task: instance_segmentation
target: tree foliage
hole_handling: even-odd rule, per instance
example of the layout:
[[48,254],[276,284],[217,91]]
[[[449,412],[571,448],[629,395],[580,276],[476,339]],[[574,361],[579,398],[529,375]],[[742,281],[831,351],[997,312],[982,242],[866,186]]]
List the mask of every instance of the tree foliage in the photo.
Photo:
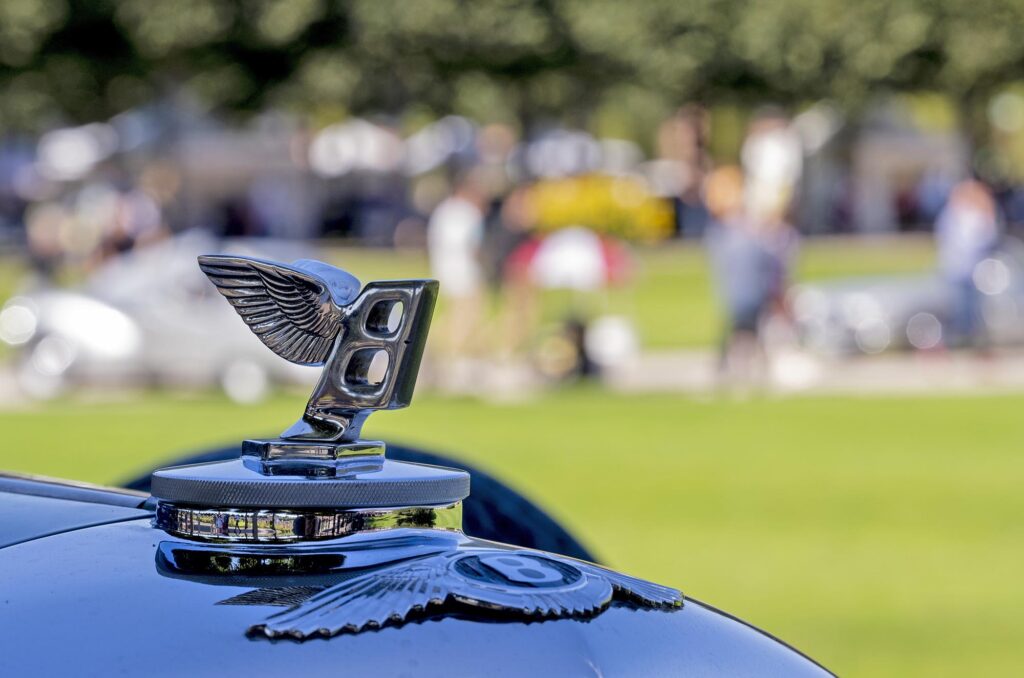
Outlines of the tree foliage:
[[184,87],[209,106],[242,113],[270,105],[314,110],[325,107],[357,111],[399,111],[415,105],[433,112],[462,111],[490,117],[510,116],[527,123],[533,116],[584,116],[610,96],[651,93],[668,102],[773,101],[793,104],[828,97],[855,108],[877,90],[936,90],[968,103],[1019,77],[1024,61],[1024,43],[1014,33],[1024,22],[1024,1],[1015,0],[648,0],[639,3],[616,0],[4,0],[0,5],[0,127],[30,127],[99,119]]

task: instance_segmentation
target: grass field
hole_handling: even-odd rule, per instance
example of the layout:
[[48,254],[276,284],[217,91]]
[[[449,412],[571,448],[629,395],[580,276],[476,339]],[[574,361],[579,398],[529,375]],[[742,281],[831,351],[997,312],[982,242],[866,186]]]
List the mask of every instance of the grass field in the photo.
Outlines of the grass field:
[[[1014,673],[1024,660],[1024,577],[1024,494],[1021,490],[1024,397],[948,399],[792,399],[739,402],[659,396],[619,396],[588,389],[562,391],[526,404],[501,406],[424,395],[409,410],[375,415],[367,433],[448,452],[491,470],[544,505],[580,535],[607,562],[625,571],[671,584],[770,629],[845,676],[998,675]],[[0,413],[0,467],[111,483],[181,452],[281,430],[296,417],[301,398],[283,395],[259,406],[239,407],[214,396],[152,396],[115,403],[54,403],[38,409]]]
[[[548,292],[543,296],[544,319],[559,320],[570,310],[586,314],[614,313],[628,316],[635,322],[643,345],[647,348],[699,347],[711,345],[716,341],[722,324],[712,288],[707,259],[702,248],[693,244],[670,243],[663,246],[638,248],[634,253],[634,273],[628,284],[601,294],[580,295],[561,292]],[[802,247],[796,278],[799,282],[851,275],[906,273],[926,270],[932,266],[935,252],[929,239],[917,237],[882,238],[822,238],[810,240]],[[329,244],[322,251],[326,259],[352,272],[363,281],[430,276],[426,256],[422,252],[356,248]],[[15,291],[26,267],[12,256],[0,257],[0,305]],[[0,342],[0,358],[4,355],[5,345]]]
[[[544,296],[544,315],[548,320],[560,318],[569,308],[585,313],[614,313],[628,316],[635,321],[643,345],[648,348],[695,347],[712,345],[717,339],[721,328],[721,317],[715,302],[707,260],[703,250],[695,245],[668,244],[664,246],[638,249],[635,253],[635,272],[629,284],[602,294],[584,296],[551,291]],[[892,274],[925,271],[933,265],[934,251],[930,239],[917,237],[883,238],[872,239],[831,238],[810,240],[803,246],[796,275],[797,281],[810,281],[852,275]],[[326,252],[334,263],[352,272],[363,281],[384,278],[421,277],[430,275],[425,256],[417,252],[396,252],[380,250],[355,250],[335,246]]]

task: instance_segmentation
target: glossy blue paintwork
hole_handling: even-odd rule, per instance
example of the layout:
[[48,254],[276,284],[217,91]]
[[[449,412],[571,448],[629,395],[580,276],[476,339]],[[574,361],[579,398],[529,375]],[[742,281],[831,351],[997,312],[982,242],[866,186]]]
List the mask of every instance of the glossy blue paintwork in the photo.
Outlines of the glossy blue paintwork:
[[149,511],[100,503],[0,491],[0,549],[39,537],[95,525],[141,517],[149,515]]
[[[169,576],[158,567],[158,545],[174,541],[144,518],[74,530],[0,549],[0,675],[94,675],[201,676],[250,675],[442,676],[778,676],[829,675],[812,662],[763,633],[690,599],[677,611],[639,610],[619,603],[589,620],[566,619],[530,623],[450,616],[302,643],[246,637],[247,627],[280,607],[217,604],[254,588],[254,583],[232,578]],[[259,586],[275,585],[264,577]]]

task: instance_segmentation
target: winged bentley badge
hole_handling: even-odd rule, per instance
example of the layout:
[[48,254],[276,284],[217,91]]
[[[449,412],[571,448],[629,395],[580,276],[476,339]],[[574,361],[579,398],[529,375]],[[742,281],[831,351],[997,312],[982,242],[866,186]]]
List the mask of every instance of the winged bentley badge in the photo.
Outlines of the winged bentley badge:
[[[153,473],[152,492],[157,501],[154,525],[178,539],[161,545],[158,568],[172,575],[244,585],[233,577],[252,578],[262,586],[220,602],[232,605],[285,605],[289,607],[250,627],[249,635],[302,639],[401,623],[419,614],[494,614],[530,619],[595,615],[615,601],[648,608],[674,608],[683,605],[680,592],[566,557],[479,540],[461,533],[462,502],[469,494],[469,474],[460,470],[386,459],[384,443],[359,439],[364,419],[375,410],[404,407],[410,403],[437,293],[435,280],[374,282],[362,289],[352,275],[322,263],[304,260],[288,265],[235,256],[200,256],[199,266],[262,342],[281,357],[300,364],[325,366],[301,418],[277,438],[243,441],[241,458],[162,469]],[[290,578],[300,573],[319,585],[296,588]],[[381,357],[386,366],[375,376],[371,368]]]
[[592,615],[604,609],[615,599],[645,607],[674,609],[682,604],[681,594],[676,590],[631,577],[584,562],[535,551],[470,547],[389,565],[328,588],[250,628],[249,635],[298,639],[325,637],[403,622],[415,614],[427,614],[445,610],[480,611],[537,619]]

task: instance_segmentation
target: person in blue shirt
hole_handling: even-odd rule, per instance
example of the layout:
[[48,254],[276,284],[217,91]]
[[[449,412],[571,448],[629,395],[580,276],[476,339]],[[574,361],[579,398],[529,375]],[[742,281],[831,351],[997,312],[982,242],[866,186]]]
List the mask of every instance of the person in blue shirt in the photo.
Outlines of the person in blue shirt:
[[778,292],[779,265],[769,243],[744,208],[744,180],[740,169],[730,166],[715,170],[708,178],[705,189],[705,197],[712,219],[706,238],[716,291],[726,315],[726,323],[719,351],[719,368],[722,377],[749,380],[756,377],[764,357],[759,332],[761,322]]
[[986,185],[972,178],[958,183],[951,191],[949,200],[936,221],[935,234],[937,244],[939,273],[950,289],[951,308],[946,345],[952,347],[979,346],[985,339],[985,329],[981,311],[981,295],[974,279],[976,267],[992,254],[998,245],[1000,234],[999,215],[993,195]]

